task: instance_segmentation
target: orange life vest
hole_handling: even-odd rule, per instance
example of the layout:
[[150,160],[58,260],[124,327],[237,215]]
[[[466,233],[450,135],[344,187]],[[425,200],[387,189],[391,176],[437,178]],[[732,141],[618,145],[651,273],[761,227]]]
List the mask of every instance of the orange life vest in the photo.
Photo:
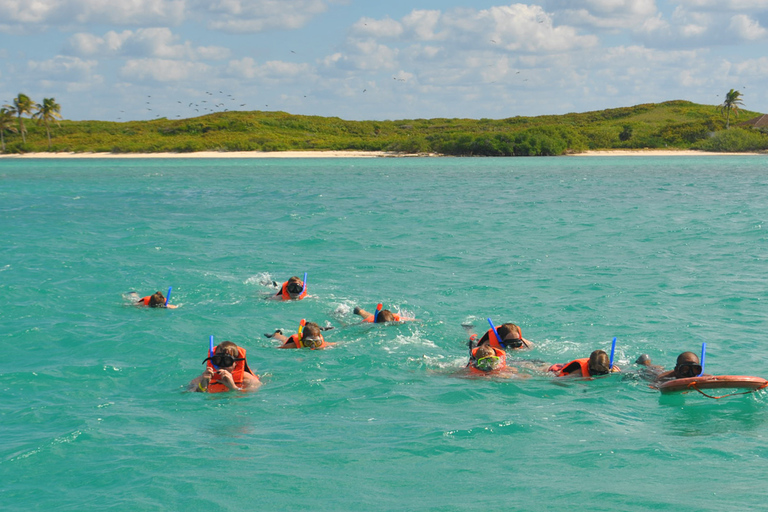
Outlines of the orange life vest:
[[[235,368],[231,373],[235,384],[239,387],[243,387],[244,377],[244,373],[247,372],[258,379],[258,378],[249,367],[246,360],[246,351],[243,347],[238,347],[238,357],[243,359],[240,361],[236,361]],[[217,374],[214,374],[214,376],[209,383],[207,390],[210,393],[228,392],[229,388],[221,382]],[[217,371],[209,359],[207,362],[207,366]]]
[[490,371],[484,371],[480,369],[475,366],[476,360],[476,352],[479,347],[477,347],[472,350],[472,357],[468,366],[471,373],[480,374],[486,374],[506,368],[506,353],[504,350],[494,347],[493,348],[495,354],[500,360],[500,365],[496,368]]
[[588,367],[589,358],[580,358],[565,364],[559,364],[551,366],[547,371],[556,372],[556,377],[562,377],[573,373],[579,368],[582,377],[589,377],[590,373]]
[[493,348],[498,348],[504,350],[517,350],[525,348],[530,348],[527,342],[521,338],[522,346],[516,348],[510,347],[506,347],[500,344],[498,339],[496,335],[493,331],[493,329],[489,329],[480,339],[487,337],[490,344]]
[[296,348],[309,348],[313,350],[323,349],[329,346],[324,339],[324,337],[320,333],[321,344],[316,347],[311,347],[304,345],[298,334],[294,334],[287,339],[286,342],[287,343],[292,341],[296,346]]
[[[281,290],[276,294],[281,296],[283,300],[300,300],[306,297],[307,293],[306,287],[302,292],[296,299],[292,299],[287,289],[288,281],[283,283]],[[303,287],[303,282],[302,285]]]
[[[399,322],[404,321],[406,320],[399,315],[394,313],[393,314],[394,320],[392,321]],[[373,323],[374,323],[374,317],[377,315],[371,315],[362,320],[364,321],[362,322]]]
[[146,296],[139,300],[140,304],[142,301],[144,306],[149,306],[150,302],[151,296]]

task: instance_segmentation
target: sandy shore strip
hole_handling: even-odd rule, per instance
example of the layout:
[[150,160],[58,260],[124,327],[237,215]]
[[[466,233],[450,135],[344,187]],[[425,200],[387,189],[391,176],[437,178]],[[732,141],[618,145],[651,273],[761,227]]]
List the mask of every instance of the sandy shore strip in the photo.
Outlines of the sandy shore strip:
[[0,154],[0,158],[45,158],[49,159],[82,158],[123,158],[214,158],[218,159],[227,158],[345,158],[415,157],[434,156],[436,155],[408,154],[380,151],[289,151],[267,152],[254,151],[230,152],[204,151],[206,152],[174,153],[103,153],[47,152],[16,154]]
[[[427,154],[411,154],[381,151],[285,151],[269,152],[253,151],[233,152],[206,151],[202,152],[178,153],[130,153],[44,152],[17,154],[0,154],[0,159],[62,159],[73,158],[96,159],[109,159],[192,158],[230,159],[235,158],[395,158],[418,157],[435,157],[448,156],[433,153]],[[768,153],[737,153],[709,152],[693,150],[671,150],[642,149],[638,150],[593,150],[567,155],[575,157],[616,156],[684,156],[767,155]]]

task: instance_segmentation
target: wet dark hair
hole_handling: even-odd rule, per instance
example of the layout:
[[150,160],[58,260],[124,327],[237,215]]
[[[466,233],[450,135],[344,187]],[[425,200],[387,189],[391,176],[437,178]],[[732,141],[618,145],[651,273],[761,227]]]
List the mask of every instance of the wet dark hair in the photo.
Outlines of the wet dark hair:
[[610,373],[610,359],[605,351],[601,350],[595,350],[590,356],[588,363],[588,368],[590,375],[598,375]]
[[[497,332],[501,339],[504,340],[508,338],[513,339],[522,338],[520,327],[513,323],[506,323],[497,327]],[[488,343],[490,340],[488,331],[479,339],[478,346]]]
[[157,292],[150,296],[149,303],[149,307],[164,307],[166,299],[163,294],[159,290]]
[[302,333],[302,337],[321,337],[322,331],[320,327],[317,323],[313,322],[307,322],[304,327]]
[[375,316],[376,320],[376,323],[390,322],[395,321],[395,317],[393,313],[387,309],[383,309]]

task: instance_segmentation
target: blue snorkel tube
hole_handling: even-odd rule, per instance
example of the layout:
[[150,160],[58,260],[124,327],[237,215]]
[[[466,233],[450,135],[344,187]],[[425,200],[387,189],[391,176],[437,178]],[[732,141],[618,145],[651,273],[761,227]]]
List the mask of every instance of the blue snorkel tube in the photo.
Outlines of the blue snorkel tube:
[[307,272],[304,273],[303,286],[302,291],[300,295],[303,295],[306,290],[307,286]]
[[610,356],[609,372],[613,372],[613,367],[615,350],[617,338],[615,337],[614,336],[612,343],[611,351]]
[[[214,336],[210,334],[209,354],[209,358],[213,358],[212,357],[214,353]],[[217,370],[219,369],[211,360],[211,365]]]
[[487,320],[497,339],[499,346],[506,348],[503,344],[502,340],[500,336],[497,331],[497,330],[490,317],[488,317]]
[[705,363],[706,343],[707,342],[703,342],[702,345],[700,362],[701,366],[701,373],[697,376],[700,376],[704,374]]
[[167,307],[168,305],[172,290],[172,286],[170,286],[166,295],[166,299],[165,302],[164,307]]

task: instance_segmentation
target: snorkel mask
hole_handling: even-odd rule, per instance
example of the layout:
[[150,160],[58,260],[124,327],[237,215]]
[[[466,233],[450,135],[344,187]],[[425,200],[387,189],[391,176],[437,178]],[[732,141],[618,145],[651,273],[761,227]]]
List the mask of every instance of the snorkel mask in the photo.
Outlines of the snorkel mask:
[[501,358],[497,356],[487,356],[479,359],[475,362],[475,367],[480,370],[485,372],[489,372],[493,370],[498,369],[501,365]]

